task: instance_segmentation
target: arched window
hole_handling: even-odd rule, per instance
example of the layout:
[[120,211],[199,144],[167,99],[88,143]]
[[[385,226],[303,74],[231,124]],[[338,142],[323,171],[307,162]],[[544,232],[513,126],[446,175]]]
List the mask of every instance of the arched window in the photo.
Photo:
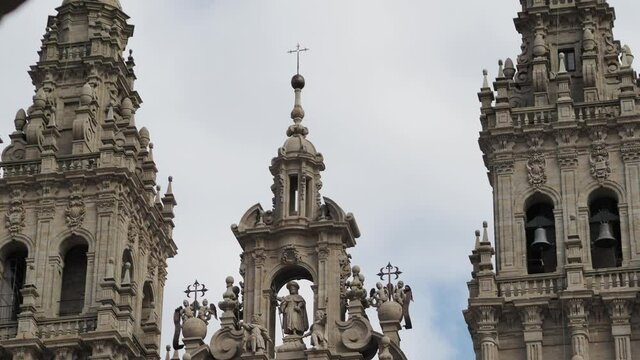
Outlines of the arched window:
[[555,226],[553,210],[553,203],[551,199],[541,194],[535,194],[528,202],[529,204],[526,209],[526,218],[525,229],[526,237],[527,269],[529,274],[544,273],[555,272],[557,265],[556,247]]
[[141,324],[143,324],[156,321],[155,320],[154,312],[155,308],[155,304],[152,286],[150,281],[145,281],[143,288],[142,313],[141,311]]
[[62,279],[62,284],[60,302],[60,308],[59,312],[60,316],[71,315],[76,315],[81,313],[83,309],[85,296],[85,289],[87,266],[87,245],[75,245],[68,250],[64,257],[64,265]]
[[600,268],[617,267],[621,266],[622,260],[621,237],[618,203],[613,193],[602,190],[593,194],[589,203],[589,217],[591,248],[592,264],[593,268]]
[[20,243],[14,242],[3,252],[6,254],[2,259],[2,264],[1,268],[2,274],[0,281],[0,322],[15,321],[19,312],[19,307],[22,302],[22,296],[20,292],[24,285],[26,268],[27,248]]

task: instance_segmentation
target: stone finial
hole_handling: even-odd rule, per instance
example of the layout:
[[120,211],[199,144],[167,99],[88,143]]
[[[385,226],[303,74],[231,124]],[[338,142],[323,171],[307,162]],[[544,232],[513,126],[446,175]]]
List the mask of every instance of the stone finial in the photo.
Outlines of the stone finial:
[[634,56],[631,51],[630,47],[628,45],[624,45],[622,48],[621,61],[621,66],[624,68],[628,68],[632,66],[634,60]]
[[93,99],[93,90],[90,84],[89,83],[85,83],[81,89],[80,102],[81,105],[86,106],[90,104]]
[[488,74],[488,70],[484,69],[483,70],[483,83],[482,88],[485,89],[489,88]]
[[43,87],[42,87],[37,90],[37,91],[33,98],[33,107],[37,110],[43,110],[46,105],[46,93]]
[[477,250],[480,246],[480,238],[481,234],[480,230],[476,230],[475,233],[475,244],[474,249]]
[[563,74],[567,72],[565,62],[565,54],[561,52],[560,52],[558,56],[559,56],[559,67],[558,74]]
[[484,221],[483,224],[483,232],[482,243],[489,243],[488,229],[488,225],[487,221]]
[[146,127],[142,127],[139,131],[140,141],[141,146],[146,149],[149,145],[150,143],[150,135],[149,131]]
[[160,185],[156,185],[156,189],[155,204],[161,206],[162,206],[161,198],[160,193],[161,195],[161,187]]
[[170,345],[166,345],[166,353],[165,360],[171,360],[170,355],[171,346]]
[[504,70],[503,72],[505,77],[509,80],[513,80],[514,77],[516,73],[516,70],[512,59],[510,58],[505,59]]
[[17,112],[15,116],[14,123],[15,128],[17,132],[22,132],[24,127],[26,124],[26,118],[27,118],[25,110],[21,108]]
[[114,117],[114,113],[113,106],[109,106],[105,119],[105,121],[109,122],[113,122],[115,118]]
[[533,47],[533,52],[534,56],[538,57],[542,57],[548,54],[548,48],[543,34],[541,33],[537,33],[534,40]]
[[500,59],[498,62],[499,67],[498,74],[497,78],[503,78],[504,76],[504,65],[503,60]]
[[165,193],[165,197],[172,196],[173,196],[172,184],[173,180],[173,176],[169,176],[168,179],[168,184],[167,189]]
[[130,98],[126,97],[122,100],[121,107],[121,114],[123,117],[128,119],[132,115],[134,108],[133,104]]
[[295,123],[289,127],[287,131],[287,136],[301,136],[305,137],[308,133],[308,129],[300,124],[301,123],[305,115],[304,111],[301,104],[301,92],[304,87],[305,83],[304,76],[297,74],[292,77],[291,84],[294,89],[295,94],[294,107],[291,113],[291,118]]

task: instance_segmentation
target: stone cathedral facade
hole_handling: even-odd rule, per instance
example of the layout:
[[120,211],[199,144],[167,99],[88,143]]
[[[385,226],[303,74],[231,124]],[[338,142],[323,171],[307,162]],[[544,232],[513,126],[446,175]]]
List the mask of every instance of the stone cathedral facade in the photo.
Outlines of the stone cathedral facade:
[[606,0],[521,0],[522,10],[514,21],[522,39],[521,54],[514,60],[500,61],[497,77],[491,89],[485,70],[485,80],[480,93],[482,129],[479,142],[493,191],[495,243],[490,242],[486,224],[483,233],[477,231],[475,248],[470,257],[473,267],[472,280],[468,282],[470,304],[464,314],[472,337],[477,360],[514,359],[630,360],[640,358],[640,151],[640,124],[638,78],[633,68],[634,57],[631,50],[613,38],[614,10]]
[[162,196],[156,183],[157,171],[148,129],[136,127],[135,114],[142,101],[134,86],[134,58],[123,54],[134,29],[117,0],[64,0],[47,22],[38,61],[29,72],[35,87],[35,96],[15,116],[15,129],[1,155],[0,206],[3,219],[0,232],[0,359],[157,359],[161,355],[159,347],[164,283],[166,278],[166,258],[176,255],[176,246],[172,239],[175,200],[170,185]]

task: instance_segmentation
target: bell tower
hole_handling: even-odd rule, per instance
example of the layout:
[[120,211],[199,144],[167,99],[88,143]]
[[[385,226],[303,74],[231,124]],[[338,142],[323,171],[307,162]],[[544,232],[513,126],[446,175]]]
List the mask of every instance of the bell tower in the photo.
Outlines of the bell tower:
[[4,226],[0,226],[0,268],[2,275],[0,286],[0,357],[19,359],[114,359],[158,359],[164,283],[166,279],[166,259],[176,254],[176,246],[172,239],[175,200],[170,181],[163,197],[156,183],[157,171],[148,129],[136,127],[135,117],[142,101],[134,88],[135,64],[131,51],[125,59],[123,53],[134,30],[118,0],[64,0],[47,22],[38,61],[29,72],[36,90],[31,105],[17,111],[9,144],[1,154],[0,209],[4,214]]
[[[243,317],[246,321],[256,315],[260,315],[273,340],[276,336],[276,324],[281,325],[278,321],[278,291],[293,280],[305,279],[313,283],[314,299],[307,299],[306,305],[312,315],[320,311],[326,314],[327,325],[344,320],[346,309],[346,282],[351,273],[349,256],[345,250],[354,247],[360,234],[353,214],[345,213],[334,201],[319,194],[322,185],[320,172],[325,169],[322,155],[307,138],[309,131],[302,123],[305,114],[301,104],[301,93],[306,81],[302,75],[296,73],[290,81],[295,93],[295,101],[291,116],[294,123],[287,129],[287,139],[271,162],[270,170],[274,180],[271,189],[274,195],[272,209],[265,211],[259,203],[250,208],[244,215],[238,225],[233,225],[232,229],[243,250],[241,272],[244,278],[243,299]],[[294,332],[285,336],[284,343],[277,352],[299,352],[296,358],[304,358],[302,351],[306,348],[300,336]],[[337,333],[329,332],[328,349],[335,351],[340,341]],[[278,355],[283,358],[287,355]]]
[[497,76],[491,89],[486,69],[480,94],[482,128],[479,142],[493,192],[495,242],[491,243],[486,222],[483,232],[477,231],[475,247],[470,258],[473,268],[469,289],[469,308],[464,312],[478,358],[483,360],[510,359],[574,359],[630,359],[640,357],[638,295],[640,288],[640,116],[638,110],[638,79],[632,67],[634,58],[628,46],[622,46],[612,35],[615,17],[614,9],[604,0],[520,0],[522,8],[515,20],[516,29],[522,37],[521,54],[514,60],[499,61]]

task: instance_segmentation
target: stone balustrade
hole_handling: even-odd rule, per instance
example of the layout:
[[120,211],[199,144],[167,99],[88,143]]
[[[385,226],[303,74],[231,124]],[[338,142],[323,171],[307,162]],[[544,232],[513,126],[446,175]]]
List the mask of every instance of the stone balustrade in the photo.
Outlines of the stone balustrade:
[[58,159],[58,170],[62,172],[68,171],[81,170],[91,170],[97,168],[99,155],[91,154],[90,155],[80,156],[75,155],[72,157],[62,158]]
[[545,274],[538,276],[530,276],[526,279],[498,280],[499,295],[507,299],[521,297],[542,297],[555,295],[558,291],[563,289],[564,279],[557,274]]
[[601,120],[605,120],[616,117],[620,116],[620,110],[618,102],[611,103],[589,104],[575,104],[574,107],[575,115],[575,119],[580,122],[587,122]]
[[58,51],[59,53],[59,60],[79,60],[90,55],[91,55],[91,47],[90,43],[75,43],[72,45],[60,46]]
[[76,335],[94,331],[96,328],[97,320],[97,316],[88,316],[86,317],[60,318],[53,320],[47,320],[39,323],[38,328],[38,337],[42,339],[48,339],[69,337],[78,336]]
[[535,126],[548,125],[554,122],[557,122],[557,114],[554,108],[524,108],[520,109],[513,109],[512,116],[513,125],[515,128],[530,127]]
[[640,288],[640,270],[633,270],[613,269],[615,270],[600,271],[602,270],[596,271],[585,274],[587,288],[591,290],[595,293],[600,293],[612,291],[618,291],[628,289],[636,289]]
[[0,168],[2,171],[2,177],[4,178],[20,176],[27,176],[36,175],[40,173],[41,167],[41,163],[39,159],[34,161],[29,161],[7,162],[0,164]]

